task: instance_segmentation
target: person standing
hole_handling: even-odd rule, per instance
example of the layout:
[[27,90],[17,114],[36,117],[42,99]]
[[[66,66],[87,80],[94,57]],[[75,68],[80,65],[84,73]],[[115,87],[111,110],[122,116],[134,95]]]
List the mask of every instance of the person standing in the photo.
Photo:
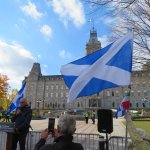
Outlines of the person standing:
[[72,141],[73,139],[73,134],[75,133],[76,127],[76,121],[74,117],[74,116],[67,114],[60,116],[58,122],[57,129],[55,129],[53,134],[54,138],[55,138],[54,143],[50,144],[45,144],[47,138],[49,134],[48,128],[41,132],[41,138],[37,144],[35,146],[34,150],[84,150],[82,145],[80,143],[76,143]]
[[95,118],[96,114],[94,109],[91,114],[92,123],[95,124]]
[[8,122],[10,121],[10,114],[7,113],[5,114],[6,122]]
[[30,107],[27,103],[27,99],[25,98],[24,98],[20,100],[20,106],[16,111],[16,112],[15,116],[11,119],[15,124],[15,133],[13,134],[12,149],[12,150],[16,150],[18,141],[19,141],[20,149],[21,150],[25,150],[25,145],[27,133],[29,132],[29,127],[31,127],[30,124],[32,116],[32,111]]
[[0,114],[0,120],[1,120],[3,115],[1,111]]
[[87,111],[84,113],[84,115],[86,124],[88,124],[89,115]]

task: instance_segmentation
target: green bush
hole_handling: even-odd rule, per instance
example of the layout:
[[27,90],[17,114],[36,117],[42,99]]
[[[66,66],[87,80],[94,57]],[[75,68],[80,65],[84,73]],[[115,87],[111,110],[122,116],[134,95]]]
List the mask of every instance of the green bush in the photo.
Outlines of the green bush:
[[150,120],[150,116],[132,116],[132,120],[134,121],[139,120]]

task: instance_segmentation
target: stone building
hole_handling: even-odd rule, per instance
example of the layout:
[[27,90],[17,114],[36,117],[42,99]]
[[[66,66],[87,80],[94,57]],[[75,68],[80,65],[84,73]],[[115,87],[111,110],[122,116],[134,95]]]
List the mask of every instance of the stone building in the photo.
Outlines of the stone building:
[[[29,74],[25,79],[27,83],[26,92],[26,96],[30,103],[32,108],[35,109],[87,109],[92,108],[90,109],[97,108],[117,108],[119,105],[125,94],[129,91],[129,87],[122,87],[112,88],[96,94],[95,95],[79,98],[75,101],[67,104],[66,102],[69,90],[66,86],[61,75],[52,75],[46,76],[42,75],[40,65],[39,63],[34,63],[32,68]],[[135,71],[132,73],[131,92],[131,107],[150,107],[150,71],[146,70],[142,70],[144,71]],[[101,48],[101,43],[98,41],[97,34],[96,30],[93,28],[90,32],[90,38],[87,44],[86,45],[86,54],[88,55],[97,50]]]

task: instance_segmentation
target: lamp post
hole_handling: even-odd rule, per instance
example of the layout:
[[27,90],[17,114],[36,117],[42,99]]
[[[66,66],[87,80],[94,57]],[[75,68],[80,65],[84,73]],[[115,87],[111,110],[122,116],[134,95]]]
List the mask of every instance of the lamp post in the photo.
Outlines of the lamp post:
[[40,116],[40,106],[39,108],[41,100],[37,100],[37,102],[36,100],[37,104],[38,108],[37,111],[38,117],[37,115],[38,119]]

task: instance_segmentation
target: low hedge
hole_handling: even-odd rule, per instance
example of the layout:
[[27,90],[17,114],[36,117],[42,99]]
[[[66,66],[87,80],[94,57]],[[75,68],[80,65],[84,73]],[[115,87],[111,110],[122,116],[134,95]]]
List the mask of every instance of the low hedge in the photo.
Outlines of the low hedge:
[[135,121],[150,121],[150,116],[132,116],[132,120]]

